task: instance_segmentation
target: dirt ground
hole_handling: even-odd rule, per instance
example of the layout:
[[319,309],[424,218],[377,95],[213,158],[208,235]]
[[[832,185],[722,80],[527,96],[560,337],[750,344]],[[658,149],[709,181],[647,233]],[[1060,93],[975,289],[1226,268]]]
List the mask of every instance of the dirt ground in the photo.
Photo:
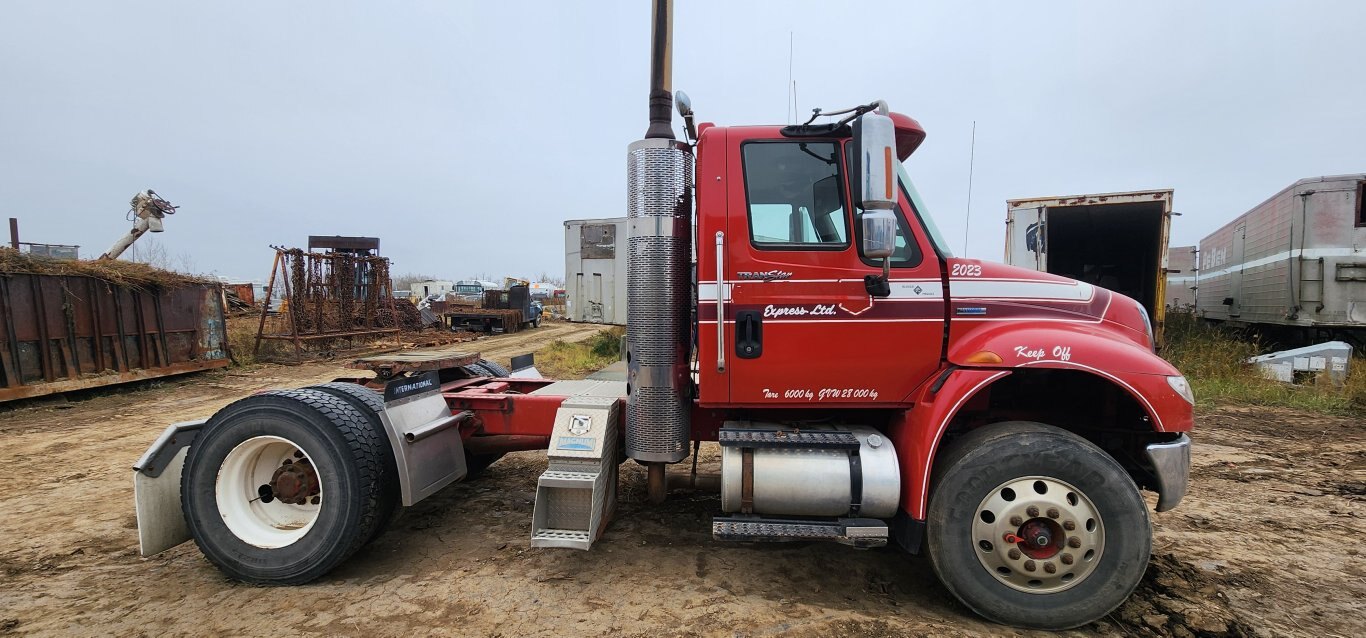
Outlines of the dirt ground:
[[[0,633],[47,635],[611,635],[872,636],[895,635],[1033,635],[977,620],[938,585],[926,561],[891,549],[863,551],[825,544],[731,545],[711,541],[708,518],[720,508],[716,494],[676,494],[662,507],[644,503],[644,474],[632,464],[624,465],[621,502],[608,534],[589,552],[531,549],[528,542],[535,482],[545,463],[541,451],[509,455],[480,478],[453,486],[404,513],[386,533],[329,576],[305,587],[271,588],[242,585],[222,577],[190,542],[153,558],[138,558],[130,466],[167,423],[203,416],[257,389],[302,386],[346,373],[330,364],[213,372],[119,391],[32,402],[0,414]],[[1154,557],[1139,591],[1119,611],[1073,635],[1251,635],[1366,636],[1366,562],[1360,554],[1366,527],[1366,424],[1359,419],[1263,409],[1226,407],[1202,412],[1197,431],[1193,490],[1178,510],[1154,515]],[[543,329],[464,344],[495,360],[535,349],[556,338],[583,339],[595,332],[591,328],[554,322]],[[716,451],[704,447],[702,470],[716,469]]]

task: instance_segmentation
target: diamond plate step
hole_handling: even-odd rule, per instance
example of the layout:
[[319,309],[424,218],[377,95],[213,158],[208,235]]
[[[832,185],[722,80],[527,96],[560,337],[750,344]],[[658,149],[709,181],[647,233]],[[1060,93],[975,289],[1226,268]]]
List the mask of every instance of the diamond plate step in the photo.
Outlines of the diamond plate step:
[[713,536],[715,540],[753,542],[812,541],[830,541],[862,548],[883,546],[887,544],[888,530],[886,523],[878,519],[848,518],[825,521],[770,519],[754,517],[713,517]]
[[585,531],[562,529],[539,529],[532,536],[533,547],[554,547],[580,549],[588,549],[592,542],[589,533]]
[[593,489],[600,472],[548,471],[544,471],[539,480],[538,487],[548,487]]
[[855,450],[860,449],[860,444],[854,433],[846,431],[820,430],[802,431],[798,430],[744,429],[734,428],[724,428],[719,431],[718,440],[721,446],[730,447],[763,448],[781,448]]

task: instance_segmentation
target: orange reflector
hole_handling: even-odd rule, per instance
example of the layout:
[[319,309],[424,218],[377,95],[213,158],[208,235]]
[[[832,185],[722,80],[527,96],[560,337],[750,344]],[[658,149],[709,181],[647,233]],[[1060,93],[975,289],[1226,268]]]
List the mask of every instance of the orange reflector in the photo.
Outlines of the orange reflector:
[[970,355],[964,360],[968,363],[979,364],[999,364],[1003,363],[1003,359],[994,352],[983,350]]
[[884,148],[886,200],[890,201],[894,201],[894,182],[895,174],[893,171],[893,148],[889,146]]

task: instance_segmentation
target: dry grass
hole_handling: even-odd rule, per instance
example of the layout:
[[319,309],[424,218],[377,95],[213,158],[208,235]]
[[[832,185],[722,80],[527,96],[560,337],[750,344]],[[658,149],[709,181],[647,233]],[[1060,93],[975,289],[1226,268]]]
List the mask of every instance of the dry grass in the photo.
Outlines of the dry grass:
[[1256,338],[1246,333],[1217,328],[1202,323],[1191,313],[1168,313],[1165,331],[1167,345],[1162,354],[1190,380],[1198,402],[1204,406],[1232,403],[1287,407],[1338,414],[1366,413],[1366,358],[1358,354],[1351,363],[1349,376],[1343,388],[1334,388],[1324,376],[1319,382],[1307,384],[1288,384],[1264,378],[1255,367],[1245,362],[1250,358],[1265,352]]
[[618,360],[621,355],[620,344],[626,330],[620,326],[601,331],[588,339],[577,343],[568,343],[557,340],[535,353],[536,368],[547,378],[581,378],[585,375],[598,370]]
[[69,260],[30,255],[8,248],[0,248],[0,273],[17,274],[39,274],[65,276],[84,276],[94,278],[118,286],[141,289],[162,288],[173,288],[201,284],[218,284],[213,280],[165,270],[141,263],[117,260]]

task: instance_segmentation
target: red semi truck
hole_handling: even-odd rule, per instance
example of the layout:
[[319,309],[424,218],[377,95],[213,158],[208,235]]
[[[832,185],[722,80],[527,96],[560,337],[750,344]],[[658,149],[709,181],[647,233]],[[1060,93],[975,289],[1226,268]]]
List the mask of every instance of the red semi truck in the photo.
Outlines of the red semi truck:
[[[994,621],[1036,628],[1070,628],[1106,615],[1134,591],[1149,561],[1152,534],[1142,488],[1156,492],[1158,512],[1175,507],[1187,489],[1193,398],[1182,374],[1155,354],[1151,325],[1139,302],[1101,288],[1050,274],[953,256],[901,166],[926,137],[919,123],[876,102],[838,113],[827,123],[792,126],[695,126],[685,95],[677,95],[688,139],[673,139],[668,68],[669,3],[656,3],[650,132],[628,148],[629,312],[626,380],[553,381],[470,361],[394,362],[373,379],[257,394],[233,403],[206,420],[172,425],[136,465],[135,485],[142,552],[152,554],[192,538],[209,560],[234,579],[267,584],[297,584],[322,576],[381,533],[395,509],[418,501],[515,449],[547,449],[547,470],[538,480],[532,546],[590,548],[612,516],[619,464],[632,459],[649,467],[649,498],[662,501],[673,479],[720,488],[722,499],[711,526],[717,541],[826,540],[862,548],[892,544],[907,552],[926,552],[943,585],[973,610]],[[701,442],[718,442],[722,455],[720,476],[671,475],[665,467],[695,455]]]

